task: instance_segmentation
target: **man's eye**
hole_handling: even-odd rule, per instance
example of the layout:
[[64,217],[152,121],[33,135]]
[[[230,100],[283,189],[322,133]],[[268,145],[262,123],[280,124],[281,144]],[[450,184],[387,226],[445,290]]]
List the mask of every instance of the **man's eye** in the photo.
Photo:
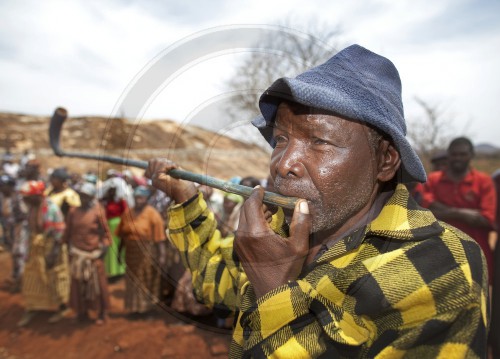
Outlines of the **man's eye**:
[[285,143],[287,139],[286,138],[286,137],[282,135],[278,135],[274,137],[274,141],[276,144],[280,144]]
[[312,142],[314,143],[312,144],[319,145],[325,145],[329,144],[329,142],[320,138],[315,138],[317,137],[313,138]]

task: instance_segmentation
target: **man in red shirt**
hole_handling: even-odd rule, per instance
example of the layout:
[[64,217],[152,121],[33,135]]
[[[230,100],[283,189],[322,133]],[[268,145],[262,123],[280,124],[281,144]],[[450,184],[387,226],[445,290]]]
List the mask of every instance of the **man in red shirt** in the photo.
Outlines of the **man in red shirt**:
[[488,264],[489,282],[492,283],[493,267],[493,254],[488,242],[489,232],[493,230],[496,213],[496,191],[492,180],[488,174],[475,170],[469,165],[474,155],[474,149],[471,141],[463,136],[453,140],[448,147],[448,165],[446,169],[430,173],[425,184],[422,205],[429,208],[437,218],[461,230],[478,242],[484,253]]

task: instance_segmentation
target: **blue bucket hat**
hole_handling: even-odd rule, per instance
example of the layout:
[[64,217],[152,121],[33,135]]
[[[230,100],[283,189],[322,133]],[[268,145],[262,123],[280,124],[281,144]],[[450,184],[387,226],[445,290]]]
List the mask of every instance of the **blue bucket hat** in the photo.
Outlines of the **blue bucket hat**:
[[406,127],[401,96],[401,83],[398,71],[391,61],[358,45],[352,45],[339,52],[323,64],[306,71],[294,78],[279,78],[260,96],[259,105],[262,115],[252,121],[253,125],[257,127],[266,140],[274,147],[272,136],[274,121],[279,104],[284,100],[290,101],[320,109],[331,111],[343,117],[364,122],[389,135],[401,156],[402,164],[399,177],[399,182],[426,181],[426,173],[418,156],[406,138]]

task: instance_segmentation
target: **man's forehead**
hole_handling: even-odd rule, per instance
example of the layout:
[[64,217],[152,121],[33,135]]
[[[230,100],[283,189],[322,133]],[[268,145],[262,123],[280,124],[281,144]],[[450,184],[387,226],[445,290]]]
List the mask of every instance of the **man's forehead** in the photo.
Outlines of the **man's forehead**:
[[448,153],[449,152],[472,152],[472,149],[468,144],[464,143],[458,143],[449,147]]

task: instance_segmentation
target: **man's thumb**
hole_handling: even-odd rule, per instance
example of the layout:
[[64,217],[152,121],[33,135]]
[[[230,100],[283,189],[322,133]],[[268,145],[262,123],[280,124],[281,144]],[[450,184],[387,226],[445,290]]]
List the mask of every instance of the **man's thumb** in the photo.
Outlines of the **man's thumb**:
[[312,225],[312,220],[309,211],[308,204],[306,200],[299,200],[295,206],[291,224],[290,229],[290,233],[291,237],[301,240],[304,239],[304,242],[308,244],[308,239],[311,231]]

